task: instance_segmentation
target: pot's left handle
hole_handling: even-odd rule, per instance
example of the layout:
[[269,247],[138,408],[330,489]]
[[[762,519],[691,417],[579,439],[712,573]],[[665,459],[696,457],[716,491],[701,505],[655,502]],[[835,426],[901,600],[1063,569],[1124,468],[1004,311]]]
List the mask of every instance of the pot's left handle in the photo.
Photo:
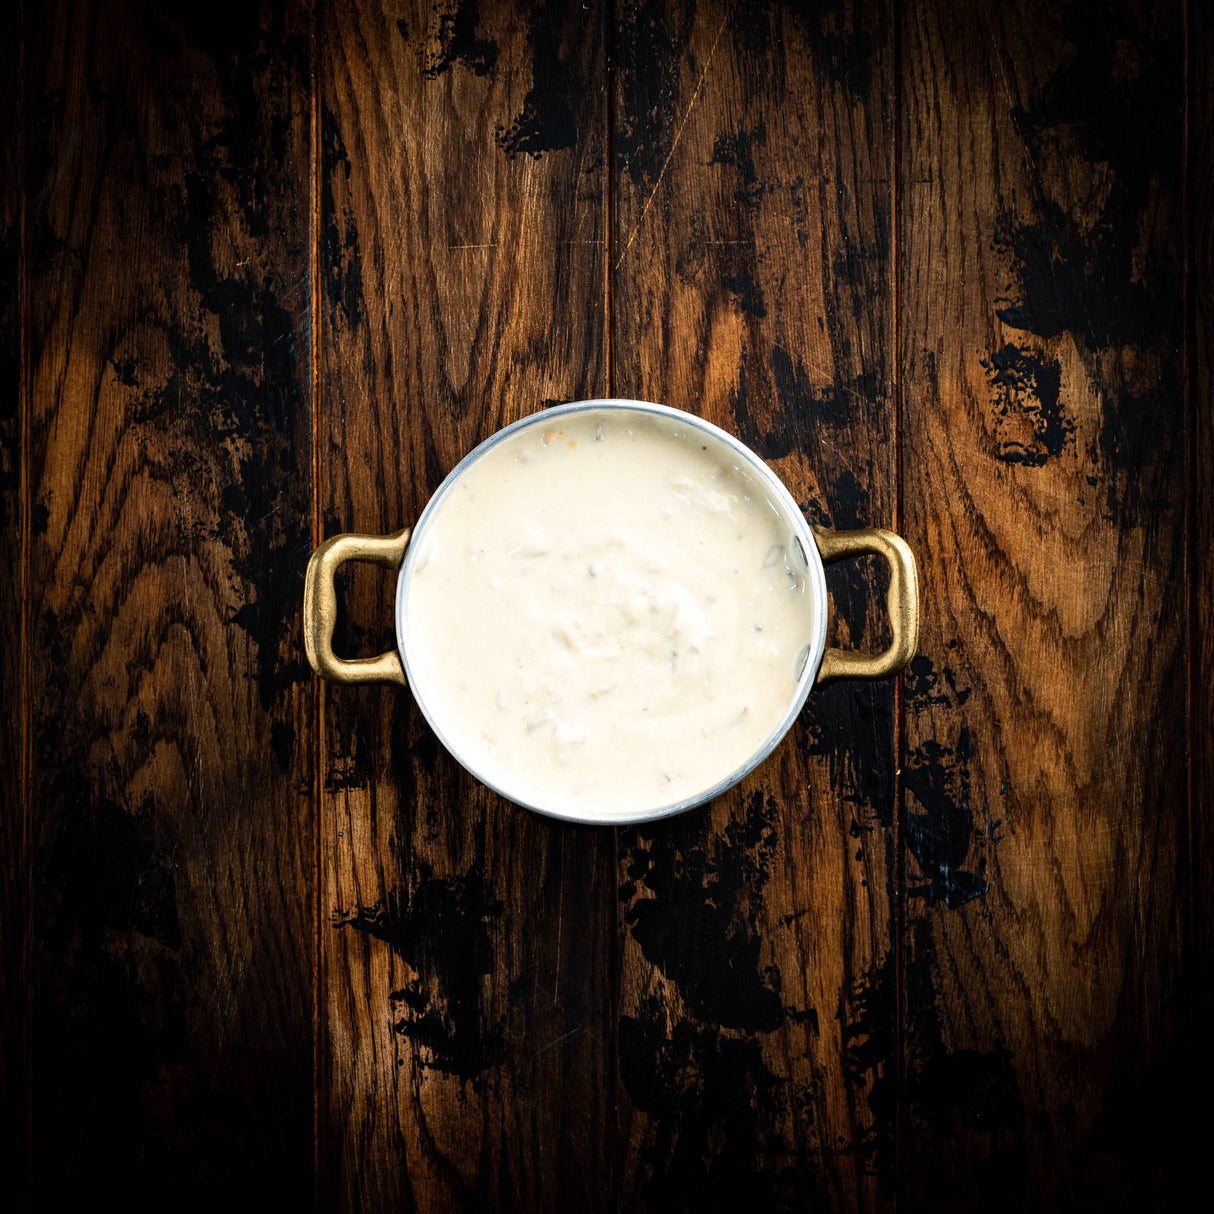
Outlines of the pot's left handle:
[[411,533],[410,527],[388,536],[345,534],[329,538],[314,551],[308,563],[304,595],[303,621],[306,653],[312,668],[324,679],[332,683],[354,684],[384,682],[406,685],[406,678],[399,654],[394,650],[371,658],[341,659],[333,653],[332,644],[337,612],[335,577],[338,567],[349,561],[361,561],[399,570]]

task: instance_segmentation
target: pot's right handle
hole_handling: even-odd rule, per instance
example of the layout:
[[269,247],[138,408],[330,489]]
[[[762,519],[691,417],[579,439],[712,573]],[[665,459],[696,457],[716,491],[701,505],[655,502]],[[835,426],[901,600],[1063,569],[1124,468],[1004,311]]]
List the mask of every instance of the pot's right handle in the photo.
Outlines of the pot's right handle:
[[893,639],[888,649],[879,654],[833,648],[826,648],[817,678],[819,684],[838,678],[873,680],[895,675],[909,663],[917,651],[919,620],[919,593],[917,568],[914,556],[906,542],[893,532],[876,528],[840,532],[814,526],[812,530],[824,564],[849,557],[867,554],[880,555],[890,567],[890,582],[887,597],[887,607]]
[[384,536],[345,534],[329,538],[314,551],[307,566],[303,610],[305,648],[310,665],[325,681],[348,684],[384,682],[406,685],[406,677],[399,653],[394,650],[371,658],[342,659],[333,654],[332,643],[337,613],[337,602],[334,578],[339,567],[348,561],[363,561],[398,570],[403,560],[412,529],[407,528],[392,535]]

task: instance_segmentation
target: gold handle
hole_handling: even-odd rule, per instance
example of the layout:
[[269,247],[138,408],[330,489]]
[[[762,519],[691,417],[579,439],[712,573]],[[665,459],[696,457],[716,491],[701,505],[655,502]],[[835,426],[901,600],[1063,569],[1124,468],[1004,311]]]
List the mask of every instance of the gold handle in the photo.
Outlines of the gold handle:
[[892,643],[883,653],[875,654],[831,648],[825,651],[817,679],[818,684],[837,678],[873,680],[895,675],[909,663],[917,650],[919,619],[919,593],[917,567],[911,550],[902,538],[887,530],[872,528],[841,532],[812,527],[823,563],[829,564],[846,557],[868,554],[883,556],[890,568],[890,582],[886,601],[892,633]]
[[371,536],[355,534],[338,535],[324,542],[313,553],[308,564],[305,584],[303,617],[306,654],[312,667],[323,679],[333,683],[352,684],[384,682],[406,685],[406,678],[399,654],[393,650],[373,658],[340,659],[333,653],[332,644],[337,612],[335,577],[338,568],[348,561],[363,561],[398,570],[403,560],[412,529],[407,528],[390,536]]

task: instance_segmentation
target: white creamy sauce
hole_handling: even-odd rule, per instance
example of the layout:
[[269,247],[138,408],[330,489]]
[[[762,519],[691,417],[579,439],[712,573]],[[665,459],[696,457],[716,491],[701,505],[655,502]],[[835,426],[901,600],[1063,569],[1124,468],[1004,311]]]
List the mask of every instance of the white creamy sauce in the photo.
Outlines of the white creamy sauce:
[[430,515],[411,560],[404,623],[412,686],[448,743],[481,776],[519,799],[551,809],[651,811],[702,793],[740,768],[776,732],[796,694],[816,623],[802,552],[762,487],[724,443],[654,414],[595,411],[560,416],[505,440],[472,464]]

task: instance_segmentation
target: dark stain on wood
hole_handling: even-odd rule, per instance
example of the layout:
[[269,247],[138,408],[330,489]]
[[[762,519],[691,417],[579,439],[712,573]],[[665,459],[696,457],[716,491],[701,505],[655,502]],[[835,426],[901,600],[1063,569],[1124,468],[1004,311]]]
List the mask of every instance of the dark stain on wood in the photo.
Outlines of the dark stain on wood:
[[[1010,112],[1014,126],[1030,156],[1050,165],[1050,172],[1033,180],[1034,222],[1003,220],[995,238],[1010,260],[1012,296],[996,312],[1009,325],[1045,338],[1071,334],[1085,351],[1085,368],[1102,390],[1104,413],[1098,449],[1111,476],[1106,490],[1109,519],[1115,522],[1126,501],[1141,509],[1143,455],[1161,435],[1147,420],[1162,399],[1179,401],[1183,390],[1178,360],[1162,335],[1179,331],[1184,277],[1179,248],[1164,245],[1151,250],[1149,274],[1142,273],[1142,226],[1159,208],[1158,184],[1180,180],[1182,143],[1176,136],[1183,108],[1183,75],[1175,69],[1181,58],[1179,31],[1161,39],[1130,6],[1077,3],[1063,11],[1062,27],[1075,52],[1070,61],[1051,74],[1038,94]],[[1145,356],[1126,363],[1106,355],[1131,347]],[[1070,187],[1072,181],[1084,183],[1081,193]]]
[[508,126],[498,128],[497,143],[509,157],[524,153],[538,159],[544,153],[572,147],[578,139],[574,100],[579,93],[593,86],[594,82],[579,76],[577,57],[569,53],[584,35],[585,9],[569,15],[569,5],[536,2],[529,16],[528,40],[531,52],[531,83],[520,110]]
[[[946,665],[938,672],[932,659],[926,654],[920,652],[910,663],[904,676],[905,699],[908,710],[917,711],[939,706],[944,707],[964,705],[971,693],[971,688],[958,688],[956,671]],[[944,679],[944,687],[939,683],[942,675]]]
[[[455,0],[454,3],[436,4],[433,9],[432,25],[428,31],[424,57],[423,75],[433,79],[449,71],[457,64],[478,76],[486,76],[491,73],[500,53],[498,45],[493,39],[483,36],[478,29],[479,17],[479,0]],[[397,21],[397,29],[401,30],[401,20]]]
[[775,836],[775,802],[758,791],[750,798],[744,818],[730,823],[722,837],[704,837],[704,826],[628,832],[622,842],[624,922],[647,959],[677,986],[687,1009],[700,1020],[750,1032],[771,1032],[784,1022],[779,969],[759,962],[761,939],[756,918],[739,904],[743,898],[760,897],[769,875]]
[[426,864],[422,863],[410,891],[392,891],[383,905],[334,912],[333,925],[361,931],[386,942],[413,974],[408,983],[388,995],[394,1031],[411,1043],[421,1066],[458,1076],[462,1080],[476,1082],[491,1062],[498,1060],[502,1046],[502,1025],[491,1023],[483,1010],[483,979],[494,971],[494,959],[489,924],[502,916],[503,904],[492,896],[476,872],[449,879],[434,878]]
[[340,308],[345,323],[354,326],[361,322],[362,279],[361,275],[363,258],[356,219],[351,208],[346,204],[339,210],[334,199],[333,180],[340,171],[348,185],[351,169],[349,156],[332,110],[327,104],[321,107],[321,209],[322,221],[321,246],[324,253],[324,279],[330,311]]
[[[654,1129],[641,1150],[646,1174],[636,1201],[645,1209],[729,1210],[745,1203],[766,1210],[798,1209],[808,1193],[816,1196],[817,1176],[813,1161],[798,1153],[782,1134],[783,1111],[789,1098],[784,1082],[766,1066],[761,1042],[753,1036],[732,1034],[684,1019],[669,1028],[661,999],[643,999],[636,1016],[624,1015],[620,1021],[620,1075],[632,1101],[652,1119]],[[813,1102],[810,1092],[795,1095],[807,1104]]]
[[1075,51],[1069,62],[1052,73],[1036,97],[1010,111],[1013,123],[1029,154],[1048,160],[1055,174],[1076,170],[1086,189],[1081,195],[1052,189],[1048,178],[1038,181],[1034,202],[1042,218],[1035,224],[1015,224],[999,235],[1010,244],[1019,285],[1018,297],[998,308],[999,317],[1014,327],[1046,337],[1071,332],[1092,352],[1154,336],[1159,331],[1158,307],[1180,299],[1180,265],[1165,254],[1152,263],[1153,284],[1144,282],[1135,267],[1142,214],[1150,202],[1153,181],[1178,178],[1180,141],[1159,133],[1172,130],[1181,113],[1183,78],[1174,70],[1181,57],[1178,37],[1154,38],[1130,5],[1107,6],[1086,0],[1062,10],[1063,33]]
[[676,10],[664,0],[644,0],[639,4],[620,5],[615,40],[616,65],[619,75],[621,104],[614,153],[636,186],[655,185],[666,167],[675,137],[676,109],[679,98],[679,65],[696,12],[696,0],[687,0]]
[[852,418],[854,402],[873,400],[879,393],[879,385],[873,372],[865,372],[848,382],[836,381],[827,388],[819,390],[813,386],[803,361],[778,345],[771,350],[769,362],[775,386],[782,404],[789,413],[800,414],[815,423],[845,427]]
[[[947,727],[935,725],[933,733],[907,754],[902,785],[914,800],[907,804],[905,820],[906,847],[919,872],[908,875],[907,896],[955,910],[989,893],[988,858],[982,851],[998,843],[1002,821],[991,817],[985,807],[975,806],[971,768],[975,744],[969,724],[964,721],[957,727],[955,742],[941,741]],[[914,661],[906,677],[906,709],[912,713],[939,713],[944,720],[950,720],[948,709],[960,709],[970,697],[972,688],[959,688],[956,672],[945,664],[939,675],[929,655],[921,653]]]
[[[983,1144],[979,1166],[961,1191],[948,1192],[947,1181],[935,1191],[948,1208],[967,1201],[975,1190],[995,1209],[1021,1208],[1024,1198],[1023,1103],[1011,1054],[1002,1044],[987,1050],[951,1049],[945,1044],[934,981],[938,955],[930,920],[918,920],[909,945],[905,984],[905,1010],[900,1014],[905,1028],[906,1070],[902,1085],[903,1110],[899,1109],[896,1045],[888,1026],[897,1019],[896,984],[892,953],[866,974],[841,1001],[838,1014],[844,1021],[851,1081],[865,1087],[873,1123],[852,1146],[878,1177],[883,1194],[892,1195],[895,1188],[895,1143],[898,1117],[903,1114],[938,1138],[944,1150],[951,1134],[978,1133]],[[922,1163],[924,1180],[930,1185],[934,1177],[929,1164]]]
[[996,420],[996,457],[1006,462],[1038,467],[1051,458],[1059,456],[1073,437],[1075,427],[1060,401],[1061,367],[1057,360],[1009,342],[982,360],[992,392],[993,410]]
[[730,293],[741,312],[759,318],[766,316],[766,309],[762,289],[750,275],[744,274],[723,276],[721,283],[725,290]]
[[715,139],[709,165],[731,165],[736,168],[738,181],[734,196],[740,204],[751,207],[759,207],[766,185],[758,179],[752,150],[766,143],[766,127],[761,123],[751,130],[744,129],[728,134],[719,134]]
[[817,1010],[784,1006],[780,968],[761,962],[762,936],[753,907],[761,902],[775,852],[778,806],[758,790],[750,796],[743,816],[730,822],[722,834],[712,833],[701,812],[687,820],[626,832],[622,844],[624,922],[648,960],[676,987],[685,1012],[672,1023],[667,1000],[648,996],[620,1020],[620,1076],[633,1104],[653,1119],[640,1150],[644,1176],[637,1198],[648,1208],[729,1209],[744,1199],[774,1210],[796,1204],[818,1184],[814,1161],[798,1155],[783,1134],[788,1104],[809,1108],[821,1095],[810,1083],[790,1091],[788,1079],[772,1071],[764,1060],[763,1041],[789,1020],[818,1032]]
[[864,6],[851,0],[829,0],[811,5],[792,0],[745,0],[735,6],[740,40],[748,51],[757,54],[767,51],[778,36],[773,29],[773,16],[786,15],[797,21],[807,36],[806,40],[812,51],[816,70],[825,78],[840,85],[846,92],[864,95],[870,90],[873,76],[872,61],[876,48],[871,34],[859,21]]
[[[893,827],[893,813],[884,794],[892,777],[892,758],[882,740],[893,726],[892,706],[888,698],[871,688],[852,686],[840,683],[815,690],[803,713],[799,727],[805,735],[797,740],[808,754],[820,756],[827,762],[831,780],[842,800],[870,809],[884,827]],[[867,605],[870,587],[860,582],[858,594],[853,580],[853,593],[843,600],[836,589],[832,596],[834,602],[848,601]]]
[[938,1143],[943,1154],[947,1154],[950,1135],[964,1136],[982,1143],[971,1173],[951,1192],[949,1181],[934,1169],[930,1155],[916,1162],[924,1179],[946,1206],[953,1207],[978,1191],[993,1208],[1022,1208],[1025,1196],[1025,1108],[1012,1055],[1003,1043],[996,1040],[989,1049],[949,1048],[934,986],[939,956],[930,921],[922,918],[915,923],[909,944],[906,974],[906,1101],[909,1118],[924,1131],[927,1142]]
[[985,858],[979,858],[976,872],[963,869],[970,852],[975,829],[971,795],[970,761],[973,755],[973,741],[967,726],[961,725],[955,747],[947,747],[931,739],[912,750],[904,774],[904,786],[914,797],[920,809],[908,812],[906,820],[907,846],[925,881],[908,887],[910,897],[922,897],[930,904],[940,901],[953,910],[988,892]]

